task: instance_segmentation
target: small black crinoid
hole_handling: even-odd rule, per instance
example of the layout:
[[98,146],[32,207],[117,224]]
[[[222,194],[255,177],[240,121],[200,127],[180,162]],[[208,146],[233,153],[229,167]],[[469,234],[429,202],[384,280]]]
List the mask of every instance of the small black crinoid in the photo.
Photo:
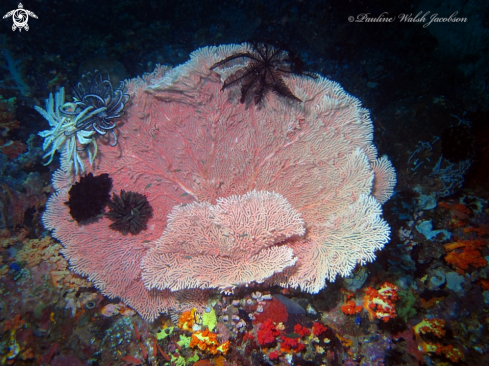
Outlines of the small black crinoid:
[[106,135],[107,131],[111,131],[114,141],[109,144],[114,147],[117,143],[117,137],[114,131],[116,124],[115,119],[121,117],[125,105],[128,101],[130,97],[125,91],[125,86],[122,81],[118,88],[114,89],[110,81],[108,72],[103,73],[96,70],[94,74],[88,73],[83,76],[87,84],[86,89],[80,81],[73,89],[75,109],[71,107],[72,103],[67,103],[59,109],[64,114],[77,116],[76,131],[94,129],[99,135]]
[[69,191],[69,200],[65,203],[70,209],[70,214],[76,222],[81,222],[93,218],[102,213],[105,207],[110,200],[110,195],[109,193],[112,188],[112,180],[107,173],[96,176],[90,173],[80,178],[80,181],[74,184]]
[[294,101],[302,102],[299,98],[294,95],[284,82],[283,77],[292,74],[304,75],[317,78],[315,74],[303,71],[302,63],[296,55],[289,51],[263,43],[254,45],[254,52],[241,52],[235,53],[211,66],[210,70],[214,69],[238,58],[245,58],[250,60],[250,62],[226,78],[221,90],[223,90],[232,85],[240,83],[241,87],[241,95],[240,102],[244,103],[252,94],[255,104],[259,104],[265,95],[270,91]]
[[139,193],[121,190],[120,196],[114,193],[111,201],[108,202],[109,211],[105,215],[114,222],[109,225],[110,228],[121,232],[124,236],[129,232],[133,235],[135,235],[146,229],[148,220],[152,215],[153,209],[145,196]]

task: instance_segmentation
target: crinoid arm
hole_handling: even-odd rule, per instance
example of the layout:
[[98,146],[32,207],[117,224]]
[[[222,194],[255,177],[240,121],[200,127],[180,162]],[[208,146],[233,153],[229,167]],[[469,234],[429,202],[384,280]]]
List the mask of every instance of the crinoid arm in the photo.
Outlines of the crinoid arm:
[[276,72],[272,71],[270,75],[273,80],[270,85],[271,90],[277,94],[289,99],[299,102],[302,102],[302,100],[295,96],[292,92],[287,86],[280,75]]
[[239,52],[235,53],[212,65],[210,69],[211,70],[224,65],[238,58],[247,58],[248,60],[243,66],[237,65],[238,69],[226,78],[223,83],[221,91],[236,84],[240,84],[241,94],[240,103],[243,103],[252,97],[255,105],[261,103],[267,93],[271,91],[278,95],[295,102],[302,102],[302,100],[295,96],[286,84],[283,78],[292,74],[305,75],[315,77],[311,74],[303,72],[302,61],[289,51],[264,43],[260,43],[253,46],[253,51]]
[[209,69],[210,70],[214,70],[214,69],[223,65],[229,62],[238,58],[248,58],[254,60],[258,62],[260,61],[259,58],[248,52],[239,52],[227,57],[224,59],[212,65]]
[[249,65],[237,71],[228,77],[226,79],[223,83],[221,90],[223,90],[228,87],[238,82],[242,82],[242,92],[244,85],[246,92],[256,79],[257,79],[261,76],[255,72],[255,68],[253,66]]

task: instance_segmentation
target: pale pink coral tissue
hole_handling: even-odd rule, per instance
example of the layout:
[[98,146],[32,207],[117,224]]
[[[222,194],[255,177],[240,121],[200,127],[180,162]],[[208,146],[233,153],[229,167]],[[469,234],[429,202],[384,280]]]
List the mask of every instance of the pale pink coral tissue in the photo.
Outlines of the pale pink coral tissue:
[[99,152],[92,170],[94,174],[108,173],[113,179],[114,191],[134,191],[146,195],[154,211],[146,230],[135,236],[122,234],[109,228],[110,221],[105,216],[90,224],[80,225],[73,220],[66,205],[69,185],[78,178],[57,171],[53,186],[58,190],[49,200],[43,219],[45,225],[64,246],[63,252],[75,272],[87,276],[107,297],[118,297],[147,319],[154,320],[161,312],[204,305],[208,289],[266,281],[315,293],[324,288],[326,279],[333,281],[337,275],[346,276],[359,264],[374,260],[375,254],[389,240],[390,228],[382,218],[381,206],[392,194],[395,181],[395,171],[387,158],[378,159],[373,142],[373,127],[367,110],[361,107],[359,100],[346,93],[339,84],[324,78],[291,75],[284,80],[293,93],[304,102],[290,101],[270,92],[259,106],[239,103],[239,86],[221,91],[222,80],[247,60],[237,61],[228,68],[210,71],[213,64],[234,53],[250,50],[249,44],[202,48],[194,52],[188,62],[173,69],[159,67],[154,73],[127,82],[131,99],[117,128],[119,144],[114,148],[102,139],[98,140]]

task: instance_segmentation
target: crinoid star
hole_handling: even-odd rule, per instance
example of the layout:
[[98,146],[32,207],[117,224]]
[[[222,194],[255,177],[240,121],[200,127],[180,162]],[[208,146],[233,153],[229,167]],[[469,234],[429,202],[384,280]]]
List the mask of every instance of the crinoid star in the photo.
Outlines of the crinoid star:
[[65,203],[70,209],[70,213],[73,219],[79,223],[93,218],[102,213],[105,207],[110,200],[110,195],[109,193],[112,188],[112,180],[107,173],[95,176],[91,173],[79,179],[81,180],[74,184],[69,191],[69,200]]
[[283,77],[289,74],[298,74],[318,78],[315,74],[304,72],[302,69],[302,62],[291,52],[263,43],[254,45],[254,52],[241,52],[235,53],[216,63],[210,69],[212,70],[238,58],[245,58],[250,60],[250,62],[226,78],[221,90],[235,84],[241,84],[241,95],[240,102],[243,103],[253,96],[254,104],[259,104],[267,92],[271,91],[286,98],[299,102],[303,102],[295,96],[284,82]]
[[123,115],[123,110],[130,97],[125,91],[125,85],[122,81],[118,88],[114,89],[110,81],[108,72],[103,72],[96,71],[94,75],[88,73],[82,76],[86,81],[87,86],[86,89],[80,81],[73,90],[75,103],[67,103],[59,109],[64,115],[70,115],[79,116],[76,125],[77,131],[82,130],[89,130],[93,129],[98,135],[105,135],[108,131],[112,133],[113,139],[109,144],[114,147],[117,143],[117,136],[114,131],[117,124],[115,120]]
[[150,204],[144,195],[134,192],[127,192],[121,189],[120,196],[114,193],[112,200],[108,202],[109,211],[105,215],[114,222],[109,227],[114,230],[120,231],[124,236],[129,232],[133,235],[135,235],[147,228],[147,223],[153,212],[153,210]]

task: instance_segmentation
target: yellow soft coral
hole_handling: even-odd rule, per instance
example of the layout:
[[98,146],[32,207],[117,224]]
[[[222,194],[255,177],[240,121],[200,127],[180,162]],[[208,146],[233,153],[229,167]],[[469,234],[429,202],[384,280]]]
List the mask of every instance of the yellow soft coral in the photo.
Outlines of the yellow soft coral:
[[430,353],[435,353],[439,355],[443,354],[447,358],[452,362],[456,363],[460,360],[464,360],[464,356],[460,349],[456,348],[451,345],[444,346],[438,343],[424,343],[419,347],[423,352]]
[[445,337],[445,320],[436,318],[432,319],[425,318],[420,323],[416,324],[413,328],[418,344],[419,350],[428,353],[435,353],[439,355],[442,354],[453,362],[457,362],[464,359],[463,354],[459,348],[455,348],[451,345],[447,345],[445,346],[439,343],[432,343],[426,342],[421,338],[421,334],[431,333],[440,338]]
[[206,310],[202,315],[202,325],[207,327],[211,332],[213,331],[217,324],[217,318],[215,312],[213,308],[212,308],[208,311]]
[[439,338],[442,338],[445,334],[445,330],[443,329],[445,325],[445,320],[441,319],[430,319],[424,318],[422,321],[413,327],[414,332],[417,338],[419,338],[420,334],[432,333]]

